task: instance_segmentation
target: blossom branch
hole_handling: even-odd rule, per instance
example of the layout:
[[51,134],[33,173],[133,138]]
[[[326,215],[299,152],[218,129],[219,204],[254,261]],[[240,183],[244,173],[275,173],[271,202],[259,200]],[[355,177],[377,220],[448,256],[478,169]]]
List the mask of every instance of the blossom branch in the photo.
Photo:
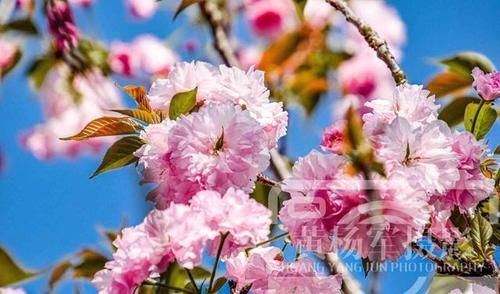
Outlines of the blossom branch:
[[257,181],[267,186],[272,188],[273,187],[280,187],[280,184],[276,181],[270,178],[263,174],[261,174],[257,176]]
[[397,85],[407,84],[407,77],[396,61],[395,57],[391,52],[387,43],[374,29],[361,19],[355,15],[344,0],[324,0],[344,15],[347,21],[355,26],[371,48],[376,52],[378,56],[387,66],[391,72],[393,78]]
[[142,285],[149,286],[153,286],[166,289],[171,290],[178,292],[185,293],[189,293],[193,294],[193,292],[189,290],[177,287],[171,286],[156,282],[156,281],[149,279],[142,283]]

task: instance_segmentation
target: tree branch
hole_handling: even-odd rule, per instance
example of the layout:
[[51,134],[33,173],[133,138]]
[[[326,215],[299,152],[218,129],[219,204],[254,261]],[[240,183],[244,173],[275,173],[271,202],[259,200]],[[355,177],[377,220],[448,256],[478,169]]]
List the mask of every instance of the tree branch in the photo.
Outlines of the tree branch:
[[354,13],[349,7],[347,3],[343,0],[324,0],[345,16],[346,20],[355,26],[371,48],[376,52],[378,56],[387,66],[391,72],[393,78],[397,85],[407,84],[407,77],[396,61],[395,57],[391,52],[386,41],[371,27],[365,22],[354,14]]

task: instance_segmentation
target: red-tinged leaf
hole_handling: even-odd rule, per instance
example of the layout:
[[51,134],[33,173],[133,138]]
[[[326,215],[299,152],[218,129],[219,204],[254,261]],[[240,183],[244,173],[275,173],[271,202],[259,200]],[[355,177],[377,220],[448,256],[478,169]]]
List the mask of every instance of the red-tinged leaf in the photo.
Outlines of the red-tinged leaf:
[[449,103],[443,107],[439,114],[439,119],[445,121],[451,128],[463,122],[464,118],[465,110],[469,103],[479,102],[479,98],[475,97],[457,97]]
[[147,97],[147,92],[145,88],[141,86],[134,86],[128,85],[130,86],[124,86],[123,89],[125,92],[135,100],[139,108],[139,109],[144,110],[149,112],[153,111],[149,103],[149,101]]
[[73,273],[73,278],[81,278],[92,279],[97,272],[103,269],[105,264],[108,260],[108,258],[100,253],[90,249],[83,249],[79,254],[81,261],[78,265],[74,266]]
[[37,273],[32,272],[25,270],[16,263],[13,259],[4,249],[0,247],[0,287],[5,287],[9,285],[17,283],[33,277],[37,275]]
[[149,112],[144,110],[138,109],[127,109],[123,110],[111,110],[113,111],[139,120],[149,124],[153,124],[160,123],[162,119],[161,118],[157,113],[153,112]]
[[438,97],[449,95],[454,95],[452,94],[458,93],[471,86],[472,82],[472,77],[465,77],[461,75],[454,72],[443,72],[432,79],[427,86],[427,87],[432,93]]
[[108,136],[129,134],[133,134],[142,129],[142,126],[133,120],[129,118],[125,117],[102,117],[92,121],[84,127],[82,131],[75,135],[60,139],[65,140],[74,140],[78,141],[87,139],[95,137]]
[[92,178],[104,172],[126,166],[133,163],[137,162],[138,158],[133,154],[145,143],[139,137],[135,136],[128,136],[123,138],[122,138],[113,144],[106,152],[102,161],[100,165],[90,178]]
[[5,67],[1,70],[0,71],[0,80],[1,80],[11,71],[12,71],[22,58],[22,54],[21,50],[17,49],[14,56],[10,62],[9,64],[5,65]]
[[176,19],[179,14],[185,9],[190,6],[194,4],[203,2],[205,0],[181,0],[181,1],[178,7],[177,8],[173,18]]
[[56,285],[63,277],[68,270],[72,267],[72,263],[70,261],[66,260],[62,262],[55,266],[49,279],[49,289],[53,289]]

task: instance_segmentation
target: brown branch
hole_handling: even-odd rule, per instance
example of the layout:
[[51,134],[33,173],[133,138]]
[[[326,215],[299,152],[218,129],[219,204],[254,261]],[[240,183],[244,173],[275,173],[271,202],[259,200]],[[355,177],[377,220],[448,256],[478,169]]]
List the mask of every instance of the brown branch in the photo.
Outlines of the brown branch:
[[354,14],[354,13],[349,7],[347,3],[343,0],[324,0],[345,16],[346,20],[355,26],[371,48],[376,52],[378,56],[387,66],[391,72],[394,80],[397,85],[407,84],[407,77],[396,61],[395,57],[391,52],[387,43],[376,31],[365,22]]
[[280,187],[280,184],[274,180],[270,178],[263,174],[259,174],[257,177],[257,181],[267,186],[272,188],[273,187]]

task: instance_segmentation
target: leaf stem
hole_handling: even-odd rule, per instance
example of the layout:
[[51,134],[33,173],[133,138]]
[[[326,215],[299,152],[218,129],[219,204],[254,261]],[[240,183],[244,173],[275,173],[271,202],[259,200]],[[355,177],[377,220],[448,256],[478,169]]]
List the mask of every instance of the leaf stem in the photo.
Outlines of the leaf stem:
[[191,272],[189,269],[185,268],[185,270],[191,282],[192,283],[195,290],[195,293],[200,293],[200,291]]
[[485,103],[485,100],[483,99],[482,98],[479,104],[478,108],[475,114],[473,119],[471,128],[470,132],[474,135],[475,128],[477,123],[477,120],[479,116],[479,114],[481,110]]
[[210,280],[209,282],[208,293],[212,293],[213,284],[214,282],[215,276],[220,258],[222,251],[224,243],[229,233],[224,233],[226,234],[221,234],[221,236],[219,246],[217,252],[216,257],[213,268],[211,274]]
[[259,247],[263,245],[267,244],[284,237],[288,236],[289,233],[288,232],[284,232],[269,239],[258,243],[253,247]]

